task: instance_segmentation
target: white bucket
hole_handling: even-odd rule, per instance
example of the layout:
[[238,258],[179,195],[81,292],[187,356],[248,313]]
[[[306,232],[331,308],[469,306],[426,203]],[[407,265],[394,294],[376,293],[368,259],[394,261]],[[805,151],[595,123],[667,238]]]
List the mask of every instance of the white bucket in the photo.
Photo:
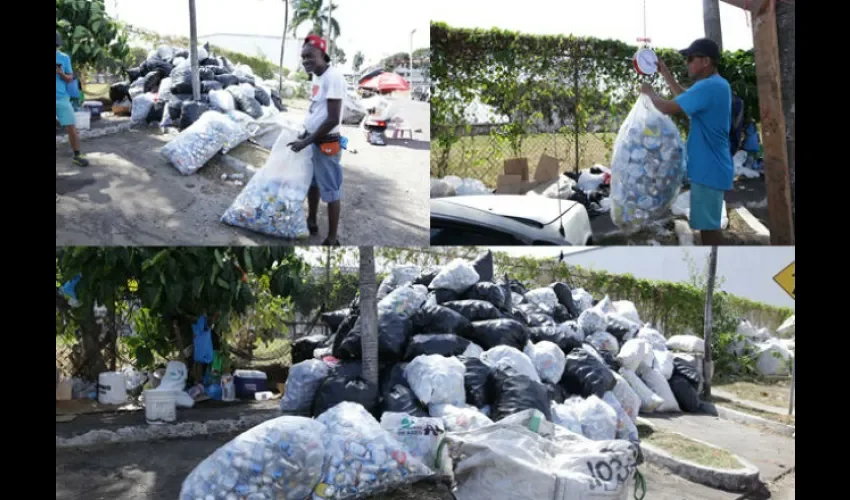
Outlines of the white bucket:
[[146,422],[151,425],[162,425],[176,421],[176,405],[177,391],[169,390],[146,390],[143,394],[144,398]]
[[98,401],[102,404],[115,405],[125,403],[127,399],[126,382],[124,375],[119,372],[104,372],[99,374],[98,381]]
[[75,125],[78,130],[90,130],[91,115],[91,111],[82,111],[80,112],[75,112]]

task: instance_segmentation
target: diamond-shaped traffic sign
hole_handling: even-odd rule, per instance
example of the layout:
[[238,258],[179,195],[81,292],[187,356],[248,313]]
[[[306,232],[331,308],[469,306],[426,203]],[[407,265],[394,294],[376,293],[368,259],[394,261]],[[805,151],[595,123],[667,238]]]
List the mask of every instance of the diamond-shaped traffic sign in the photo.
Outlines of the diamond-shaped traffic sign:
[[795,300],[795,262],[793,262],[776,275],[773,278],[775,282]]

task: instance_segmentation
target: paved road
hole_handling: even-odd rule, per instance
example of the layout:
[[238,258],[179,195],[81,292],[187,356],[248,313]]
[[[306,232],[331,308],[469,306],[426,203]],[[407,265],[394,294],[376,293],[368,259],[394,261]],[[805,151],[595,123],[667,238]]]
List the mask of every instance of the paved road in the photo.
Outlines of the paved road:
[[[243,188],[221,179],[221,174],[233,172],[224,163],[214,160],[194,175],[183,177],[158,153],[170,138],[148,128],[84,141],[83,148],[92,164],[87,170],[73,166],[68,146],[58,145],[56,153],[56,191],[60,198],[56,206],[56,245],[253,245],[293,243],[226,226],[218,220]],[[427,246],[429,240],[429,200],[430,108],[428,103],[404,101],[398,111],[414,129],[422,129],[413,140],[391,140],[386,147],[370,146],[356,127],[345,126],[343,133],[350,138],[349,148],[358,150],[358,154],[343,153],[344,183],[340,238],[345,245]],[[299,244],[320,244],[327,231],[327,214],[322,204],[319,213],[320,234]],[[292,121],[300,121],[304,111],[291,110]]]
[[[157,500],[177,497],[183,480],[199,462],[220,446],[230,440],[232,436],[221,435],[178,441],[159,441],[122,445],[107,446],[82,450],[56,450],[56,500]],[[641,469],[647,484],[646,500],[734,500],[739,496],[692,483],[655,468],[644,465]],[[420,484],[410,488],[379,496],[379,500],[453,500],[445,490],[428,484]]]

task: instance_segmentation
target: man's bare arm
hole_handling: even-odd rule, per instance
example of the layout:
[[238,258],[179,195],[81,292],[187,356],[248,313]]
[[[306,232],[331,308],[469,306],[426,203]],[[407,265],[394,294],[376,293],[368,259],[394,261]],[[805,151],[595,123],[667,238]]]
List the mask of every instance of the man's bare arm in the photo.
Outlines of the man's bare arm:
[[329,134],[339,123],[342,105],[342,99],[327,99],[328,116],[327,119],[318,127],[316,131],[306,137],[304,140],[309,143],[315,143]]

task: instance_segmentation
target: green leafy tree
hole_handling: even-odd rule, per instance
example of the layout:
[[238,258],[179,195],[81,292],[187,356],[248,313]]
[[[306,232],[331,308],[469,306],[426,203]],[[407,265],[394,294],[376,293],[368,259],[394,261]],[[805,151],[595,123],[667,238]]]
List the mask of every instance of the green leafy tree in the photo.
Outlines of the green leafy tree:
[[360,69],[364,62],[365,58],[361,51],[357,51],[354,56],[352,66],[353,72],[358,73]]
[[344,50],[334,43],[329,50],[329,54],[331,58],[331,62],[336,65],[344,65],[347,60]]
[[[127,44],[127,33],[119,23],[107,15],[103,0],[56,0],[56,29],[63,38],[63,50],[69,54],[78,74],[84,74],[88,70],[109,61],[125,61],[129,54],[129,48]],[[79,80],[84,83],[84,77]]]

